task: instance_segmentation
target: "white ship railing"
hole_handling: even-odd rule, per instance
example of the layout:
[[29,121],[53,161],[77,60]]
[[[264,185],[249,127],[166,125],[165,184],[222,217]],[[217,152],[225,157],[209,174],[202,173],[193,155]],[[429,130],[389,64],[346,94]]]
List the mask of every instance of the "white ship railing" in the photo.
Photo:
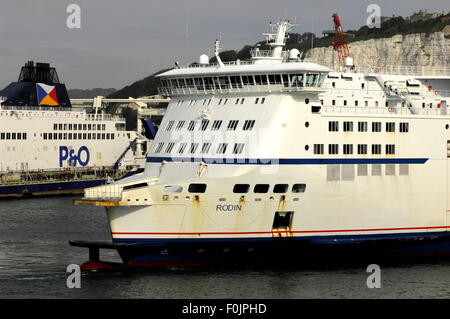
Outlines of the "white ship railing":
[[85,189],[84,194],[84,199],[89,200],[97,200],[118,201],[122,201],[124,192],[129,191],[154,184],[158,181],[157,177],[153,178],[150,178],[138,180],[133,180],[132,182],[126,183],[108,184],[103,186],[99,186]]
[[83,111],[76,111],[72,109],[52,107],[45,108],[29,106],[1,106],[0,113],[8,111],[16,111],[15,114],[22,116],[45,117],[49,117],[49,115],[53,115],[58,118],[64,118],[83,119],[89,121],[118,121],[125,122],[125,118],[114,115],[108,114],[94,114],[86,113]]
[[84,197],[85,199],[94,200],[100,200],[121,201],[122,199],[122,195],[123,189],[122,185],[118,185],[110,184],[109,185],[101,186],[94,187],[85,189],[84,193]]
[[265,92],[322,92],[325,90],[320,87],[296,86],[292,86],[286,87],[280,84],[273,84],[269,85],[265,85],[237,86],[226,88],[214,88],[206,86],[204,89],[199,89],[195,86],[185,87],[186,88],[164,87],[158,87],[159,94],[167,96],[186,95],[199,95],[227,93],[242,93]]
[[[369,97],[386,96],[386,91],[379,89],[375,90],[371,89],[350,89],[341,88],[337,89],[328,85],[324,87],[325,91],[334,93],[332,94],[339,98],[343,97],[356,96],[365,96]],[[436,98],[445,97],[450,97],[450,90],[438,90],[418,89],[405,87],[404,89],[410,89],[420,94],[415,94],[407,93],[403,94],[412,98],[417,97],[432,97]],[[397,94],[393,91],[391,93],[390,98],[394,98],[401,99],[401,96]]]
[[[441,67],[419,66],[393,66],[365,67],[356,67],[351,71],[356,73],[373,74],[381,74],[405,76],[450,76],[450,67]],[[342,68],[339,67],[329,66],[331,68],[336,72],[343,72]]]

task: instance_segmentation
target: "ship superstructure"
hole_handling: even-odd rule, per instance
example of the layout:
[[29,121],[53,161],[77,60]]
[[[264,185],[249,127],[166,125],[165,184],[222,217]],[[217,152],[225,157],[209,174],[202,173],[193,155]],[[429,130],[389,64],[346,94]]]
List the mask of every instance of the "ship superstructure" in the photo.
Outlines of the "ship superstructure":
[[[76,203],[106,206],[113,242],[107,247],[117,249],[125,263],[144,263],[177,262],[271,258],[279,249],[288,247],[289,257],[300,256],[307,247],[369,244],[371,248],[383,246],[392,253],[448,253],[450,221],[449,195],[450,119],[448,107],[450,100],[450,72],[446,70],[392,67],[388,68],[360,69],[349,63],[341,70],[333,70],[317,64],[301,62],[298,50],[283,51],[286,34],[292,26],[284,20],[272,25],[276,33],[266,34],[269,51],[253,49],[251,61],[221,62],[216,41],[216,63],[212,65],[206,55],[201,56],[198,64],[173,69],[160,75],[163,86],[159,92],[172,98],[147,160],[144,176],[126,179],[115,184],[86,190],[84,199]],[[95,243],[79,243],[72,244],[99,248]]]
[[136,132],[126,130],[126,119],[106,114],[102,111],[73,108],[64,85],[60,83],[55,69],[48,64],[28,62],[21,70],[18,82],[13,82],[0,92],[2,99],[0,106],[0,196],[42,195],[78,192],[87,187],[104,184],[108,178],[112,180],[123,177],[129,172],[143,163],[137,163],[133,152],[138,150],[137,144],[139,137]]

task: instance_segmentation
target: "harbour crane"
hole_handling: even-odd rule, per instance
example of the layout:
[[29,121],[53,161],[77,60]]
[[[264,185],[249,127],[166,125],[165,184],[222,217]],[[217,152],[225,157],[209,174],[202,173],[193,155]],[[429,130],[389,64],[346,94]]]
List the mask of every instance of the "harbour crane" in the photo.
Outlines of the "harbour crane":
[[332,14],[335,30],[335,40],[333,43],[333,48],[338,51],[340,65],[343,67],[353,67],[353,60],[350,55],[348,43],[346,39],[340,19],[337,13]]

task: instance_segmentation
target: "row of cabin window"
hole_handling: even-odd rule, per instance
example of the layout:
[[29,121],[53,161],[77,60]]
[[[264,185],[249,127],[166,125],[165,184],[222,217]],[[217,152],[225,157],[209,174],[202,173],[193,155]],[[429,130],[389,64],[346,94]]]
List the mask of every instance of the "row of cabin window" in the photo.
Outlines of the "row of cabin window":
[[[188,188],[188,192],[193,193],[206,193],[207,184],[196,183],[194,184],[190,184]],[[233,188],[233,193],[240,193],[238,194],[248,193],[250,189],[250,184],[235,184]],[[270,184],[256,184],[253,189],[253,193],[268,193],[270,188]],[[272,192],[280,194],[281,193],[287,193],[289,189],[289,184],[277,184],[273,186]],[[306,189],[306,184],[293,184],[291,190],[292,193],[304,193]],[[183,188],[177,188],[177,192],[181,192]]]
[[0,133],[0,139],[3,140],[26,140],[27,138],[27,133],[9,133],[11,132],[3,133],[4,132]]
[[[258,98],[255,98],[254,104],[264,104],[266,100],[265,96],[261,98],[260,97],[256,97]],[[229,99],[227,98],[222,98],[218,99],[218,105],[227,105]],[[244,104],[245,100],[245,98],[236,98],[235,102],[233,103],[236,105],[240,104]],[[203,106],[209,106],[211,103],[212,99],[203,99],[202,107]],[[189,106],[194,106],[197,102],[197,100],[193,99],[194,100],[187,101]],[[181,100],[177,101],[177,106],[181,106],[184,104],[185,100]]]
[[243,88],[243,86],[264,85],[282,85],[286,87],[320,87],[326,79],[326,73],[300,73],[298,74],[273,74],[230,76],[193,78],[171,79],[167,79],[161,80],[162,86],[166,88],[180,89],[187,88],[194,88],[198,90],[214,90]]
[[[199,150],[201,154],[208,154],[211,148],[212,143],[203,143],[201,148],[199,148],[199,143],[191,143],[189,149],[187,147],[187,143],[181,143],[178,147],[177,154],[183,154],[187,148],[188,149],[188,154],[195,154]],[[245,144],[243,143],[235,143],[231,153],[235,155],[242,154]],[[219,143],[218,148],[217,146],[216,154],[225,154],[228,148],[228,143]],[[175,143],[171,142],[167,144],[164,152],[169,154],[174,150]],[[154,153],[162,153],[165,143],[160,141],[156,147]]]
[[[428,106],[429,108],[433,108],[433,106],[434,106],[432,102],[428,103],[422,102],[422,108],[426,108]],[[367,107],[369,106],[369,101],[365,100],[364,102],[364,106]],[[348,105],[348,101],[347,100],[343,100],[343,106],[347,106]],[[354,106],[359,106],[359,102],[358,100],[354,100]],[[379,106],[379,101],[374,101],[374,106],[377,107]],[[332,106],[336,106],[336,100],[332,100],[331,102]],[[389,107],[389,101],[386,101],[385,104],[386,107]],[[321,104],[324,105],[324,101],[322,100],[321,99]],[[439,107],[439,103],[437,103],[436,106]],[[405,106],[405,104],[402,105]]]
[[[255,124],[255,120],[245,120],[242,130],[247,131],[252,130]],[[239,122],[239,120],[230,120],[228,123],[227,130],[232,131],[236,130]],[[219,130],[222,125],[223,121],[221,120],[214,120],[211,126],[211,131],[215,131]],[[204,131],[209,127],[210,120],[202,120],[200,123],[199,130]],[[178,122],[176,126],[175,125],[175,130],[178,131],[182,130],[186,122],[186,121],[182,120]],[[187,127],[187,131],[194,131],[197,121],[190,121]],[[174,126],[175,121],[172,120],[168,122],[165,131],[171,131]]]
[[53,128],[55,130],[79,130],[77,131],[86,130],[94,130],[92,131],[98,130],[96,131],[106,130],[106,125],[104,124],[82,124],[58,123],[54,123]]
[[[368,154],[368,144],[357,144],[357,154],[361,155]],[[339,144],[328,144],[328,154],[333,154],[331,155],[339,154]],[[353,144],[343,144],[343,155],[349,155],[353,154],[354,150]],[[385,144],[385,155],[395,155],[395,144]],[[381,144],[372,144],[371,148],[372,154],[377,155],[381,154],[382,146]],[[320,155],[324,154],[324,144],[314,144],[314,154],[318,154]]]
[[106,140],[115,139],[115,134],[113,133],[43,133],[43,139],[46,140]]
[[[385,132],[396,132],[396,122],[385,122]],[[350,121],[344,121],[343,124],[343,132],[351,132],[354,130],[353,126],[354,123]],[[339,121],[329,121],[329,131],[335,131],[335,132],[339,131]],[[368,122],[358,122],[358,132],[368,132]],[[372,122],[372,132],[381,132],[382,128],[382,122]],[[409,123],[399,123],[399,132],[409,132]]]

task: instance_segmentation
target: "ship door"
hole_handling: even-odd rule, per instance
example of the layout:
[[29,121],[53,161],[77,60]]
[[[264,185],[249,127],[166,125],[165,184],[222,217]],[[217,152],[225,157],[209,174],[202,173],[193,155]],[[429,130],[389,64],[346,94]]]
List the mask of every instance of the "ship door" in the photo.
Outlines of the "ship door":
[[273,222],[272,231],[272,236],[275,237],[288,237],[292,236],[291,229],[294,212],[277,211],[275,214]]

